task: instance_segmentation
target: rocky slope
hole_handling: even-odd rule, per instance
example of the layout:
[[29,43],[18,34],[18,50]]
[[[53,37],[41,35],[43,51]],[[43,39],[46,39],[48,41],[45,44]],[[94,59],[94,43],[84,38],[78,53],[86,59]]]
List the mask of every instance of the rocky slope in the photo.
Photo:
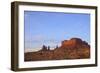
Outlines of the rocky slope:
[[59,47],[57,46],[54,50],[50,50],[50,47],[45,47],[47,46],[43,45],[42,49],[36,52],[31,52],[25,53],[25,55],[24,60],[27,61],[34,61],[49,60],[56,60],[71,59],[83,59],[90,58],[90,46],[87,42],[83,41],[79,38],[73,38],[69,40],[65,40],[61,42],[61,46]]

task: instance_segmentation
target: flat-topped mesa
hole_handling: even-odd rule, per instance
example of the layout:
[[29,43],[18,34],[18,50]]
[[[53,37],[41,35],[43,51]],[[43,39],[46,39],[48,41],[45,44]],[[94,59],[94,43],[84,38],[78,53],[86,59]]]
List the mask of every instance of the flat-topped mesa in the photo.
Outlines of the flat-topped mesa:
[[62,41],[62,43],[61,47],[64,48],[74,48],[77,47],[75,48],[79,47],[83,47],[84,44],[84,47],[89,47],[88,43],[84,41],[83,41],[79,38],[73,38],[69,40],[66,40]]
[[81,59],[90,58],[90,45],[87,45],[89,44],[85,41],[83,41],[79,38],[73,38],[69,40],[66,40],[62,41],[62,42],[60,47],[56,46],[57,47],[53,49],[55,50],[50,50],[50,46],[43,45],[41,49],[42,50],[36,51],[38,52],[33,52],[25,53],[25,61],[33,61],[48,60],[56,60],[71,59]]
[[65,46],[71,46],[79,44],[83,43],[82,42],[82,40],[78,38],[73,38],[69,40],[66,40],[62,41],[62,45]]

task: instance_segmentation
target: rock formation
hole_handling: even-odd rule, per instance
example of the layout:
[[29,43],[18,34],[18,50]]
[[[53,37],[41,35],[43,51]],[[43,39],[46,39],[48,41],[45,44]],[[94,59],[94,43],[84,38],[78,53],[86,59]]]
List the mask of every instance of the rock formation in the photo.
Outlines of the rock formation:
[[61,46],[59,47],[57,46],[54,50],[50,50],[50,46],[46,47],[48,46],[43,45],[42,49],[36,52],[31,52],[25,53],[25,61],[34,61],[49,60],[60,60],[67,59],[65,60],[70,59],[83,59],[90,58],[90,45],[85,41],[83,41],[79,38],[73,38],[69,40],[65,40],[61,42]]

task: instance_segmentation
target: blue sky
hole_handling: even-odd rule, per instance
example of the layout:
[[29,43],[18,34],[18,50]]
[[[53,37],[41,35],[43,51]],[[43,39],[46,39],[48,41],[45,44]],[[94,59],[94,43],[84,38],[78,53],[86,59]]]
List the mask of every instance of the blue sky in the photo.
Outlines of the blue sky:
[[31,11],[25,11],[24,14],[24,32],[25,38],[24,36],[25,42],[24,40],[25,44],[25,49],[35,49],[40,48],[43,46],[41,45],[46,45],[51,47],[55,47],[56,45],[60,45],[61,41],[69,39],[74,37],[81,38],[83,40],[88,41],[86,42],[90,43],[90,15],[88,14],[79,14],[69,13],[53,12],[47,12]]

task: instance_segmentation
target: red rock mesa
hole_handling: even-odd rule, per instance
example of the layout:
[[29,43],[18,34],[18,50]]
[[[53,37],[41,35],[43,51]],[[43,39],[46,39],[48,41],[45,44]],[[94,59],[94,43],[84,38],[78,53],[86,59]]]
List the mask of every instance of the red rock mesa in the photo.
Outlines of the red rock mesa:
[[83,59],[90,58],[90,46],[87,42],[83,41],[79,38],[73,38],[69,40],[65,40],[61,42],[61,46],[58,47],[58,45],[54,50],[50,50],[50,46],[46,47],[48,46],[43,45],[43,48],[42,46],[41,50],[34,52],[29,52],[25,53],[24,58],[25,61],[34,61],[49,60],[60,60],[67,59],[65,60],[70,59]]

